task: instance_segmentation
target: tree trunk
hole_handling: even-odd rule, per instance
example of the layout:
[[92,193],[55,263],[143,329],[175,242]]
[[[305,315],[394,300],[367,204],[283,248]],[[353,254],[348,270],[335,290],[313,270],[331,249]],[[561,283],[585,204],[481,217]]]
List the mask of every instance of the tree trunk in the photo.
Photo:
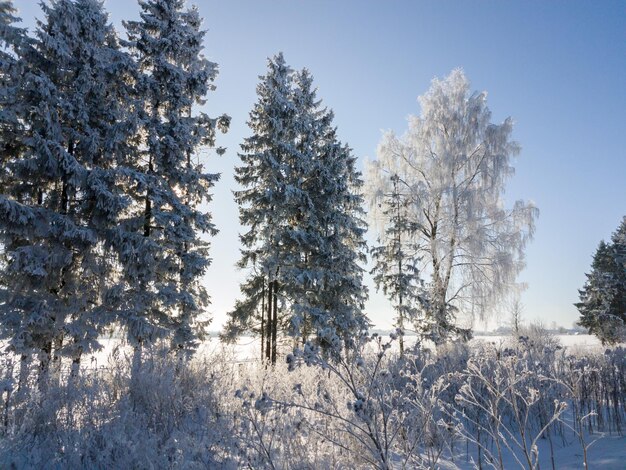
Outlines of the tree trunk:
[[274,281],[273,298],[273,307],[272,330],[272,353],[271,360],[272,364],[275,364],[277,359],[277,328],[278,324],[277,311],[278,298],[277,294],[278,288],[278,281]]
[[147,191],[145,199],[144,220],[144,237],[150,237],[151,228],[150,224],[152,215],[152,206],[149,194]]
[[20,369],[18,383],[18,393],[26,389],[28,384],[29,370],[29,356],[25,354],[22,354],[20,360]]
[[270,281],[268,287],[268,298],[267,321],[266,346],[265,351],[265,357],[268,364],[271,360],[271,351],[272,345],[271,341],[272,335],[272,321],[273,287],[273,282]]
[[72,361],[70,376],[73,380],[77,378],[80,371],[80,367],[82,355],[82,351],[79,351]]
[[[144,223],[143,227],[144,231],[144,237],[149,237],[151,233],[152,204],[150,197],[149,186],[146,190],[145,202],[144,215]],[[152,154],[149,155],[148,170],[148,174],[152,174],[154,172],[154,168]]]
[[39,389],[42,393],[46,390],[51,358],[52,348],[52,341],[47,341],[41,350],[41,357],[39,369],[38,382]]
[[261,324],[260,328],[261,336],[261,362],[264,358],[265,348],[265,280],[263,277],[262,282],[263,283],[262,290],[262,295],[261,299],[262,303],[261,308]]
[[[401,333],[399,337],[399,341],[400,357],[404,357],[404,342],[403,338],[404,328],[403,308],[402,275],[402,240],[400,231],[398,231],[398,246],[399,254],[398,265],[398,269],[400,285],[398,291],[399,308],[398,313],[398,328],[400,329]],[[398,220],[400,216],[400,205],[398,202]]]
[[402,307],[402,297],[400,294],[400,298],[399,303],[400,309],[398,319],[398,327],[401,333],[399,336],[399,343],[400,357],[404,357],[404,339],[403,341],[404,333],[404,321]]
[[64,337],[63,331],[61,331],[56,337],[53,342],[52,359],[52,364],[51,366],[54,383],[58,385],[61,377],[62,361],[61,350],[63,345]]
[[[64,319],[58,315],[53,319],[55,331],[58,332],[47,346],[48,350],[48,369],[52,360],[52,365],[51,365],[54,383],[58,385],[61,373],[62,358],[60,352],[62,348],[64,339],[63,327]],[[69,211],[69,185],[63,176],[60,204],[59,205],[59,213],[63,215],[67,215]],[[66,265],[60,269],[60,279],[58,288],[52,289],[52,293],[57,297],[62,296],[62,291],[66,284],[65,276],[66,272]],[[73,140],[69,140],[67,150],[68,154],[73,156],[75,145]],[[71,247],[65,242],[64,247],[71,251]],[[71,264],[73,264],[74,257],[72,255],[72,260]]]
[[398,327],[402,333],[399,337],[400,358],[404,356],[404,346],[403,335],[404,329],[403,306],[403,293],[402,272],[403,268],[402,263],[403,259],[402,242],[401,206],[400,195],[398,191],[398,178],[395,174],[393,178],[394,203],[396,207],[396,224],[400,225],[397,229],[397,235],[398,265],[398,308]]
[[133,410],[135,409],[137,402],[137,394],[139,390],[139,374],[141,370],[142,362],[142,350],[143,346],[141,340],[139,340],[138,344],[134,345],[133,354],[131,365],[131,370],[130,385],[129,392]]
[[142,359],[142,344],[141,339],[138,344],[134,346],[133,352],[132,363],[131,368],[132,366],[132,376],[136,376],[141,367]]

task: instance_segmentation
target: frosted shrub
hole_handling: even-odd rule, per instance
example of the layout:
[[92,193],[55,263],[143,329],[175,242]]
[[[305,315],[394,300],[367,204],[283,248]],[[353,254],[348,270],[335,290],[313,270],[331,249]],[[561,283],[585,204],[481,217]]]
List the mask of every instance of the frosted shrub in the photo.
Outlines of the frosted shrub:
[[[286,364],[278,364],[267,369],[258,368],[245,375],[234,395],[238,401],[234,416],[238,441],[237,446],[240,458],[239,463],[254,468],[333,468],[340,464],[346,465],[350,462],[342,452],[342,448],[335,446],[336,436],[324,416],[312,415],[308,409],[282,405],[300,397],[312,403],[318,399],[334,400],[338,399],[335,388],[325,374],[315,374],[303,369],[292,373],[288,373]],[[328,391],[326,397],[320,397],[319,392],[326,387]]]
[[20,402],[13,402],[8,418],[9,425],[5,429],[5,437],[0,443],[0,467],[33,468],[205,468],[209,466],[236,467],[230,457],[233,433],[231,427],[219,410],[215,384],[227,382],[217,367],[219,361],[215,357],[213,362],[193,361],[185,364],[161,350],[153,350],[145,355],[143,367],[131,383],[130,359],[117,352],[111,356],[107,369],[85,370],[70,381],[65,380],[56,385],[50,383],[44,397],[32,385],[26,393],[22,393]]
[[309,345],[288,358],[291,368],[305,364],[318,379],[312,388],[306,389],[298,383],[290,400],[270,399],[271,406],[280,409],[295,409],[303,412],[308,429],[330,440],[350,458],[353,466],[368,468],[390,468],[396,465],[407,466],[435,466],[446,447],[446,440],[441,438],[438,420],[438,406],[439,396],[446,388],[442,382],[427,386],[421,376],[424,364],[422,356],[408,354],[401,359],[390,353],[392,343],[398,338],[393,334],[391,341],[384,341],[376,335],[364,338],[357,350],[329,359],[317,347]]
[[608,349],[601,355],[590,355],[582,357],[568,356],[563,362],[562,368],[563,380],[573,398],[573,425],[581,434],[584,430],[583,425],[589,433],[604,430],[622,435],[626,418],[626,348],[618,347],[614,349]]

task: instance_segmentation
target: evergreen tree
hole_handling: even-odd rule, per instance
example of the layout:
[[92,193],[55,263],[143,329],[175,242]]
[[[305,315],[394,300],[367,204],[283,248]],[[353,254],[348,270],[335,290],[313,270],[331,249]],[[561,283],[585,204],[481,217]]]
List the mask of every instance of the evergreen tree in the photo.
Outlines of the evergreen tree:
[[30,207],[16,204],[15,199],[19,197],[18,189],[20,185],[11,168],[24,152],[24,126],[21,117],[24,110],[22,96],[25,69],[21,57],[24,52],[28,50],[29,42],[25,29],[16,26],[20,19],[15,16],[16,11],[11,0],[1,0],[0,5],[0,337],[10,340],[9,347],[21,355],[20,388],[23,384],[28,371],[28,362],[31,352],[43,344],[27,337],[19,338],[16,333],[26,333],[20,320],[23,311],[18,304],[13,307],[13,277],[8,272],[11,261],[10,253],[19,247],[23,238],[29,231],[27,227],[36,220],[36,215]]
[[232,338],[247,330],[261,334],[263,356],[267,361],[275,362],[278,331],[307,341],[312,333],[323,347],[339,351],[344,344],[352,345],[352,338],[366,329],[368,324],[361,310],[366,296],[362,283],[362,269],[357,264],[364,259],[364,223],[362,219],[361,197],[358,193],[362,182],[349,149],[338,141],[332,123],[333,113],[322,108],[312,88],[312,78],[306,70],[294,75],[280,54],[269,61],[267,74],[263,76],[257,89],[259,101],[251,113],[249,124],[255,134],[243,143],[242,166],[237,168],[237,180],[245,189],[234,194],[240,206],[240,221],[251,228],[241,238],[243,246],[240,268],[250,268],[250,275],[241,288],[244,299],[237,302],[226,329],[226,337]]
[[68,144],[78,162],[85,168],[85,177],[76,191],[74,213],[79,223],[93,231],[96,241],[89,249],[75,253],[78,280],[73,296],[84,299],[76,312],[68,319],[65,329],[71,334],[72,342],[67,345],[67,350],[77,363],[83,351],[98,347],[97,335],[117,318],[115,303],[110,301],[109,294],[119,276],[119,260],[116,256],[118,234],[126,229],[119,224],[119,218],[130,206],[132,201],[127,194],[127,187],[123,184],[124,162],[131,155],[132,141],[136,132],[134,109],[129,98],[135,66],[130,56],[121,50],[117,34],[111,24],[101,2],[97,0],[74,0],[72,22],[63,31],[69,54],[68,70],[73,72],[64,76],[67,101],[70,107],[65,125]]
[[[105,247],[112,231],[117,230],[116,217],[128,204],[125,195],[117,188],[116,158],[124,152],[126,137],[123,105],[125,69],[132,66],[127,55],[120,51],[115,33],[100,2],[93,0],[59,0],[48,5],[42,4],[45,20],[38,23],[35,38],[20,49],[21,84],[13,108],[23,126],[19,152],[6,152],[2,202],[5,224],[1,227],[6,264],[2,282],[7,300],[3,305],[3,335],[10,338],[13,349],[24,354],[38,348],[44,351],[42,367],[45,371],[54,344],[54,356],[70,355],[77,363],[82,353],[98,347],[97,336],[115,318],[105,298],[107,286],[117,263],[107,255]],[[63,342],[68,334],[72,341]]]
[[260,80],[257,90],[258,100],[251,112],[248,124],[253,133],[241,146],[243,152],[239,154],[242,164],[236,168],[236,182],[245,189],[235,192],[235,199],[239,206],[241,224],[250,228],[239,237],[243,246],[238,266],[243,269],[250,268],[249,278],[241,287],[245,299],[237,302],[227,325],[225,337],[233,338],[248,330],[262,334],[262,355],[267,361],[276,362],[278,329],[286,329],[286,320],[279,313],[279,303],[284,304],[281,269],[290,263],[291,254],[283,245],[290,221],[294,220],[295,214],[290,213],[287,201],[294,198],[292,164],[296,159],[294,144],[294,121],[295,109],[291,96],[292,84],[291,70],[284,61],[284,56],[280,53],[268,61],[268,71]]
[[322,347],[336,354],[343,346],[352,347],[355,338],[366,332],[369,324],[362,311],[368,293],[362,282],[363,270],[359,263],[364,263],[366,246],[363,237],[366,229],[361,191],[363,182],[350,148],[338,141],[332,122],[334,117],[332,111],[322,108],[312,84],[313,78],[306,69],[294,75],[294,100],[296,107],[296,146],[299,156],[300,185],[302,194],[292,226],[293,239],[298,240],[300,256],[296,258],[290,278],[295,280],[293,303],[292,333],[307,339],[311,333]]
[[626,271],[626,216],[624,216],[618,230],[612,235],[611,242],[612,240],[614,258],[618,267],[620,267]]
[[209,244],[200,237],[201,232],[214,235],[216,231],[209,214],[200,209],[201,202],[210,200],[210,190],[220,175],[206,173],[196,154],[199,146],[213,146],[217,128],[225,132],[230,118],[225,115],[213,120],[203,113],[195,113],[193,107],[204,104],[205,95],[214,88],[212,83],[217,75],[217,65],[205,59],[202,54],[204,33],[197,9],[185,9],[185,0],[140,0],[141,20],[125,22],[129,37],[128,44],[132,49],[140,71],[136,84],[136,96],[141,102],[140,127],[145,139],[139,149],[141,163],[133,168],[143,174],[137,181],[141,189],[134,195],[142,194],[141,209],[130,212],[124,223],[136,229],[137,236],[131,238],[136,251],[123,255],[126,284],[123,296],[127,306],[122,312],[122,322],[127,327],[130,340],[140,349],[141,343],[172,334],[172,347],[179,349],[194,349],[207,321],[200,318],[209,302],[208,294],[200,281],[210,262],[208,255]]
[[[0,184],[6,184],[8,176],[6,172],[6,161],[11,159],[15,155],[19,153],[20,137],[22,130],[22,125],[19,119],[19,95],[23,72],[19,58],[20,52],[27,47],[28,40],[25,29],[15,26],[20,20],[15,15],[15,8],[10,0],[0,0],[0,142],[2,146],[0,150],[0,171],[2,175],[0,179]],[[4,193],[6,189],[0,186],[0,192]]]
[[21,104],[14,108],[25,125],[24,134],[20,140],[22,151],[7,156],[4,178],[2,232],[6,268],[3,272],[3,288],[6,301],[2,304],[3,336],[9,337],[12,349],[25,355],[35,349],[42,349],[42,370],[46,371],[54,340],[61,341],[65,319],[75,313],[78,300],[71,296],[75,270],[74,249],[82,251],[95,242],[94,233],[78,225],[70,202],[79,184],[85,177],[85,170],[75,158],[68,142],[64,120],[70,107],[60,72],[65,72],[69,56],[63,32],[75,18],[72,2],[64,1],[42,6],[47,22],[39,22],[32,48],[25,49],[21,57],[23,74],[19,98]]
[[626,340],[626,261],[626,218],[624,218],[618,230],[614,233],[610,244],[601,241],[594,255],[590,273],[586,275],[587,279],[583,288],[579,290],[580,302],[575,304],[581,315],[578,324],[587,328],[601,340],[603,344],[613,344]]
[[377,198],[379,202],[379,209],[384,227],[378,240],[379,245],[372,247],[370,251],[374,264],[371,273],[377,289],[382,289],[383,293],[390,299],[396,312],[396,327],[402,332],[399,339],[400,355],[404,353],[404,343],[402,335],[405,328],[405,320],[411,320],[419,333],[428,333],[429,325],[421,324],[427,320],[418,314],[422,311],[421,306],[425,295],[423,283],[419,275],[419,258],[417,254],[418,247],[415,242],[415,225],[411,222],[408,212],[409,199],[401,190],[402,186],[397,175],[392,175],[389,180],[390,184],[389,191]]

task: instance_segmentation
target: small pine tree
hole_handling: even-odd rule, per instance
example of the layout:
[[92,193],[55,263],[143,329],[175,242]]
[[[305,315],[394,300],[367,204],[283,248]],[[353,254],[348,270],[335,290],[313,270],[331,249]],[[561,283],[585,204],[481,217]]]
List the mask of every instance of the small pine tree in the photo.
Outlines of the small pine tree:
[[626,216],[617,231],[613,235],[610,244],[601,241],[594,255],[590,272],[583,288],[579,290],[580,302],[575,304],[581,315],[578,324],[586,328],[600,339],[603,344],[613,344],[626,340],[626,261]]
[[[381,196],[377,196],[380,214],[385,226],[378,240],[379,244],[370,250],[374,263],[371,273],[377,289],[382,289],[383,293],[390,299],[396,312],[396,327],[403,332],[405,328],[405,320],[411,320],[415,325],[418,333],[426,334],[429,330],[422,324],[425,320],[420,314],[420,302],[424,296],[423,282],[420,277],[418,264],[420,260],[417,254],[417,247],[414,242],[415,236],[413,232],[417,228],[409,219],[407,210],[408,199],[401,189],[402,183],[397,175],[392,175],[389,180],[390,184],[389,191]],[[401,334],[399,341],[400,354],[404,354],[404,342]]]

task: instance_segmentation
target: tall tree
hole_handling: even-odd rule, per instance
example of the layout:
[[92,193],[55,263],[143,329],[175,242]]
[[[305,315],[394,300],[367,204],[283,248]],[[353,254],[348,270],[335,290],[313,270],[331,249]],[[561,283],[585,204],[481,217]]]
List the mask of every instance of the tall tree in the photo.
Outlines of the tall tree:
[[131,48],[140,71],[136,83],[136,96],[141,101],[140,127],[145,139],[139,149],[141,163],[134,168],[143,174],[139,180],[143,201],[141,209],[131,212],[125,223],[136,228],[136,236],[132,238],[141,255],[127,255],[125,298],[127,302],[121,318],[139,352],[143,342],[171,334],[172,346],[177,349],[194,349],[208,321],[201,317],[210,299],[200,281],[210,262],[208,254],[209,244],[200,236],[203,232],[214,236],[216,232],[209,213],[202,210],[199,204],[210,199],[210,190],[220,175],[206,173],[196,153],[201,146],[214,146],[216,129],[226,131],[230,120],[226,115],[213,119],[193,108],[205,103],[205,95],[214,88],[213,82],[218,72],[217,65],[202,56],[204,32],[197,8],[186,9],[184,0],[140,0],[141,20],[125,22]]
[[77,198],[88,172],[77,158],[73,125],[76,120],[72,98],[75,92],[73,59],[69,36],[76,28],[75,3],[65,0],[42,5],[45,21],[39,22],[32,46],[20,50],[23,74],[19,92],[19,102],[15,108],[24,127],[20,142],[22,149],[9,155],[6,168],[3,201],[3,247],[7,266],[3,273],[6,300],[3,304],[3,333],[9,337],[11,345],[17,352],[28,353],[35,347],[43,351],[41,370],[46,371],[54,340],[58,352],[61,346],[67,319],[77,316],[85,298],[78,287],[80,283],[78,255],[96,243],[95,233],[81,224]]
[[285,323],[279,303],[285,303],[281,283],[281,270],[289,263],[291,254],[281,245],[291,220],[296,216],[289,211],[288,198],[294,199],[292,164],[296,159],[296,151],[294,147],[294,121],[295,109],[291,98],[292,80],[291,70],[285,61],[283,55],[279,54],[268,60],[268,71],[260,80],[257,90],[258,100],[251,112],[248,124],[253,133],[241,146],[243,152],[239,154],[242,164],[236,168],[236,180],[243,189],[235,192],[235,199],[239,206],[240,223],[250,228],[239,237],[243,246],[238,267],[250,270],[249,278],[242,286],[243,300],[237,302],[226,327],[226,337],[233,338],[248,330],[260,332],[262,337],[262,354],[267,361],[276,362],[278,329],[284,330]]
[[362,281],[366,247],[364,236],[366,226],[361,192],[363,183],[350,148],[339,141],[333,123],[334,114],[322,106],[316,95],[311,74],[305,69],[294,75],[294,100],[296,112],[296,148],[299,156],[298,165],[294,170],[300,172],[298,180],[301,193],[291,226],[291,239],[297,239],[300,256],[296,257],[290,273],[286,272],[286,277],[295,280],[292,298],[294,316],[291,320],[292,333],[307,339],[311,333],[322,347],[339,352],[343,346],[353,347],[354,339],[367,330],[369,323],[362,311],[368,293]]
[[247,330],[259,332],[262,338],[262,356],[275,363],[278,331],[307,341],[312,334],[322,346],[338,351],[345,344],[351,345],[352,338],[367,328],[367,321],[362,313],[366,292],[362,284],[362,270],[359,265],[363,258],[365,225],[362,219],[360,188],[362,184],[349,148],[338,142],[332,123],[333,113],[321,107],[312,84],[312,78],[307,70],[294,74],[285,63],[283,56],[279,54],[269,61],[268,74],[262,77],[257,89],[259,101],[251,113],[249,124],[255,134],[243,143],[242,166],[237,168],[237,181],[246,188],[234,194],[240,206],[240,221],[251,229],[240,237],[244,246],[240,267],[250,269],[250,276],[242,286],[243,300],[237,302],[226,329],[226,336],[231,338]]
[[580,302],[575,304],[581,315],[578,324],[587,328],[601,340],[603,344],[613,344],[626,340],[626,216],[617,231],[613,235],[610,243],[601,241],[594,255],[590,273],[586,275],[587,279],[583,288],[579,290]]
[[431,322],[431,338],[438,343],[452,335],[468,336],[470,330],[457,326],[456,320],[458,313],[483,316],[514,285],[516,277],[524,265],[524,248],[532,236],[537,209],[531,204],[517,201],[511,209],[504,209],[503,196],[507,179],[513,174],[512,156],[518,153],[520,147],[511,140],[512,120],[507,118],[502,124],[490,124],[491,115],[486,103],[486,93],[470,93],[469,83],[462,71],[456,70],[443,80],[434,79],[430,90],[419,99],[423,113],[418,117],[410,117],[407,134],[400,139],[392,133],[385,134],[379,146],[372,173],[378,174],[379,188],[374,187],[374,196],[388,193],[392,175],[397,175],[410,201],[410,216],[415,228],[414,232],[424,264],[421,270],[429,275],[427,313]]
[[16,148],[20,143],[21,139],[19,137],[23,129],[19,119],[19,99],[20,87],[22,83],[23,69],[20,59],[20,54],[27,46],[28,39],[25,29],[16,26],[20,19],[15,16],[16,11],[11,0],[0,0],[0,7],[0,140],[2,145],[0,157],[0,162],[3,163],[0,172],[4,173],[1,182],[6,182],[7,176],[5,172],[6,168],[5,161],[11,158],[20,151]]
[[[16,162],[23,157],[26,151],[24,117],[27,108],[23,106],[23,93],[26,82],[26,70],[23,56],[29,49],[30,42],[25,29],[16,26],[21,20],[15,16],[16,11],[11,0],[2,0],[0,4],[0,235],[0,332],[2,339],[9,340],[9,347],[22,355],[22,366],[24,370],[31,353],[43,347],[45,341],[32,337],[32,333],[21,320],[25,313],[25,298],[17,299],[22,283],[27,281],[28,275],[17,268],[18,276],[10,271],[14,268],[14,253],[23,245],[34,230],[34,223],[37,219],[37,213],[31,206],[19,203],[24,199],[23,186],[15,172]],[[22,384],[24,371],[20,377],[20,385]]]
[[100,2],[93,0],[59,0],[42,6],[45,20],[38,23],[35,38],[22,41],[19,64],[22,75],[16,100],[10,105],[24,131],[16,140],[22,148],[3,153],[7,163],[3,176],[3,203],[7,224],[2,227],[5,248],[7,300],[4,306],[3,333],[10,337],[15,350],[24,353],[37,347],[44,351],[43,368],[54,347],[54,357],[72,356],[77,364],[82,353],[98,347],[98,334],[114,320],[114,312],[105,297],[108,285],[117,268],[118,262],[106,252],[114,232],[118,231],[117,216],[128,206],[128,199],[118,184],[117,162],[126,152],[129,124],[126,118],[128,70],[133,68],[129,56],[120,50],[116,35]]
[[[62,30],[69,60],[62,79],[69,109],[64,131],[67,135],[68,147],[85,170],[84,179],[75,190],[73,215],[82,226],[91,228],[96,240],[89,248],[74,254],[79,281],[75,286],[74,297],[82,296],[83,300],[77,312],[67,319],[65,329],[73,339],[64,349],[78,362],[83,351],[98,347],[97,338],[103,328],[113,323],[116,317],[115,305],[106,298],[119,275],[119,259],[114,256],[117,234],[125,229],[119,225],[119,217],[132,205],[126,187],[121,183],[122,163],[128,157],[136,131],[134,109],[130,100],[131,80],[135,70],[135,64],[127,53],[121,50],[116,31],[109,22],[108,16],[99,0],[75,0],[64,17],[72,19]],[[57,28],[54,34],[58,35],[61,29]]]

